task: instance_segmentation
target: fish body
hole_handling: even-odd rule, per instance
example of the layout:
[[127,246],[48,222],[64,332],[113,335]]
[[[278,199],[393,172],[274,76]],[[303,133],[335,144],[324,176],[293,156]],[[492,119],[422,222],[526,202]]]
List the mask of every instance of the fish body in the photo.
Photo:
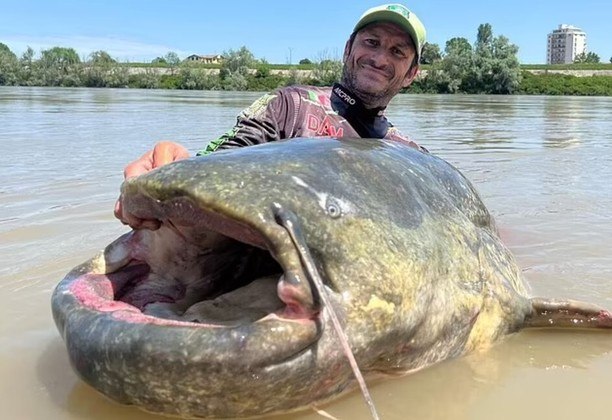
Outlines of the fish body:
[[[72,270],[58,285],[52,297],[53,313],[76,373],[88,383],[112,399],[156,412],[193,417],[246,417],[291,411],[334,398],[357,385],[328,314],[335,311],[360,369],[367,378],[408,373],[489,345],[525,326],[541,326],[561,312],[573,322],[579,318],[566,312],[569,303],[530,299],[518,265],[497,234],[493,219],[472,184],[453,166],[434,155],[384,140],[293,139],[178,161],[123,183],[123,204],[137,217],[162,221],[159,230],[137,230],[121,236],[97,256]],[[278,221],[278,208],[294,216],[330,302],[326,309],[292,237]],[[582,324],[609,325],[609,312],[575,304]]]

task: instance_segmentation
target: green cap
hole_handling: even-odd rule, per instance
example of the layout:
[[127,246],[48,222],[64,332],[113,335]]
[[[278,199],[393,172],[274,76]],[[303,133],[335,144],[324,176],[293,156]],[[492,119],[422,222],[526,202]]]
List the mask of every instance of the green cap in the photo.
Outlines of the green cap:
[[375,7],[368,10],[363,14],[355,26],[354,32],[358,31],[368,24],[385,21],[395,23],[406,31],[410,36],[414,43],[417,55],[420,60],[423,46],[425,42],[426,31],[424,26],[418,17],[404,6],[400,4],[388,4]]

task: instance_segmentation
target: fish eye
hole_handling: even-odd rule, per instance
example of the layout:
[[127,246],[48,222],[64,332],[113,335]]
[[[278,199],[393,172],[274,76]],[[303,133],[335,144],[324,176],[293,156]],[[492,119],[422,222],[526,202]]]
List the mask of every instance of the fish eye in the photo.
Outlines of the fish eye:
[[326,212],[330,217],[335,219],[341,217],[342,215],[342,209],[340,205],[336,200],[332,198],[328,198],[327,202],[326,203]]

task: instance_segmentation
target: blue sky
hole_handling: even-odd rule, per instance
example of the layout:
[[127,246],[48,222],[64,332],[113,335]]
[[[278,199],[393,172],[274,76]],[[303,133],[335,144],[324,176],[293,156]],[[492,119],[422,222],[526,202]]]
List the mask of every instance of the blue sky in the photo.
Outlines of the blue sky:
[[[3,0],[0,4],[0,40],[19,55],[30,45],[36,52],[55,46],[72,47],[83,57],[96,50],[103,50],[121,61],[149,61],[172,50],[182,58],[190,54],[218,54],[245,46],[258,58],[264,58],[271,63],[296,63],[303,58],[318,60],[326,58],[340,58],[346,40],[359,16],[367,9],[383,2],[366,0],[304,0],[300,2],[253,0],[211,1],[199,0]],[[451,37],[464,37],[473,43],[479,23],[491,23],[495,36],[504,35],[519,47],[519,58],[522,63],[546,63],[546,35],[563,23],[574,25],[586,31],[588,50],[597,53],[603,62],[608,62],[612,54],[612,2],[608,0],[539,0],[504,2],[493,0],[456,1],[450,0],[411,0],[403,3],[421,18],[428,31],[428,41],[440,45],[441,49]]]

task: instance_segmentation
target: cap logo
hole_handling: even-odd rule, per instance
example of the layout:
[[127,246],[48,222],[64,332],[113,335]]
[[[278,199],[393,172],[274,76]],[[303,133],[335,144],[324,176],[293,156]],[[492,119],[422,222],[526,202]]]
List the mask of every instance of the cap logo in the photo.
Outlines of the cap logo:
[[387,5],[387,10],[403,15],[406,19],[409,19],[410,13],[408,9],[401,5],[389,5],[388,7]]

